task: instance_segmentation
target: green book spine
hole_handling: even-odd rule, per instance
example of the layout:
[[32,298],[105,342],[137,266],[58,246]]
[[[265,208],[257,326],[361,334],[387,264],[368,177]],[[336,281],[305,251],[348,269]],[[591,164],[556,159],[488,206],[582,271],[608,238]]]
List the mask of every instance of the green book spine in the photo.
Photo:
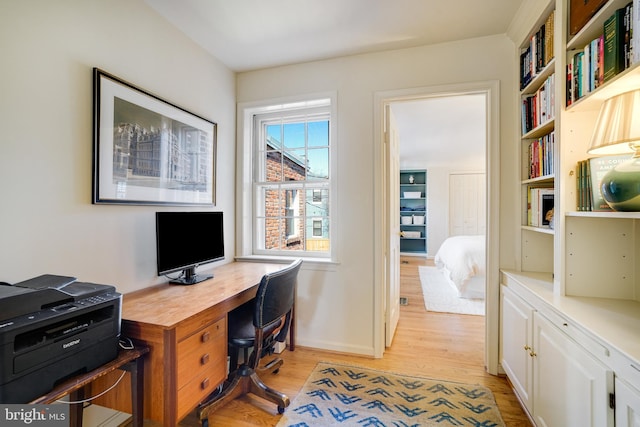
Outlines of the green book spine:
[[605,21],[604,26],[604,82],[608,81],[619,73],[624,70],[624,8],[616,10],[614,14]]

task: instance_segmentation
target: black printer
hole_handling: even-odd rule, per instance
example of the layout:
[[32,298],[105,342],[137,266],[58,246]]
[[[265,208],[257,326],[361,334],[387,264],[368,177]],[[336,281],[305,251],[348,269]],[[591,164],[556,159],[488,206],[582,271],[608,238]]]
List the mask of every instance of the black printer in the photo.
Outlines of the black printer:
[[50,391],[59,383],[72,376],[92,370],[116,358],[118,353],[121,319],[121,294],[117,293],[114,286],[79,282],[74,277],[44,275],[12,285],[0,284],[0,403],[26,403]]

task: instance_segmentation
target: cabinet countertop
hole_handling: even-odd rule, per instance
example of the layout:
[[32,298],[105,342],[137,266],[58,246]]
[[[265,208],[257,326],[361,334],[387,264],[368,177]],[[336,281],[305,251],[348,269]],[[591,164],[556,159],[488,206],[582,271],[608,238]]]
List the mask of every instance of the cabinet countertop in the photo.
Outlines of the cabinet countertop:
[[509,284],[515,284],[543,302],[549,305],[569,320],[574,322],[595,337],[606,346],[617,351],[636,363],[640,363],[640,303],[635,301],[614,299],[557,295],[553,292],[551,284],[551,275],[543,273],[526,273],[507,270],[502,270],[503,274],[512,279]]

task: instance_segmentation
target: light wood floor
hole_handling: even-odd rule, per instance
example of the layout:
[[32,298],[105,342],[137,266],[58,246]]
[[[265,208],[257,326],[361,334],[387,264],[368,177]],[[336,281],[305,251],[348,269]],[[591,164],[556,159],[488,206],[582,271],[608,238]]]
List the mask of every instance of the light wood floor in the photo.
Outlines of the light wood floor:
[[[391,347],[387,349],[383,358],[378,359],[320,351],[299,347],[293,352],[286,350],[281,354],[285,364],[277,374],[269,374],[262,379],[269,385],[285,393],[293,400],[317,362],[324,361],[351,364],[383,370],[447,380],[481,384],[490,388],[493,392],[506,425],[516,427],[531,425],[505,378],[486,374],[484,367],[484,318],[480,316],[461,315],[427,312],[424,306],[417,266],[429,264],[424,258],[412,257],[403,257],[401,268],[401,295],[408,298],[408,305],[402,306],[398,328]],[[275,405],[256,397],[247,396],[236,400],[221,408],[209,417],[210,426],[250,427],[257,426],[275,426],[279,419]],[[181,422],[180,426],[191,427],[200,425],[193,413]]]

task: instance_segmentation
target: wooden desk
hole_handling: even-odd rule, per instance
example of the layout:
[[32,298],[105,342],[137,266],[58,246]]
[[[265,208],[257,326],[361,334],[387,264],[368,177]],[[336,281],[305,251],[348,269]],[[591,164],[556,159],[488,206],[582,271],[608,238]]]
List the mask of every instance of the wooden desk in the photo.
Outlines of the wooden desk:
[[143,427],[143,419],[142,405],[143,401],[143,356],[150,350],[145,347],[141,347],[128,350],[120,350],[117,358],[96,369],[69,379],[46,394],[29,403],[34,404],[43,404],[52,403],[70,394],[70,401],[79,403],[71,403],[70,426],[75,427],[82,427],[83,405],[81,401],[85,399],[84,390],[86,386],[104,376],[117,369],[125,370],[131,373],[131,402],[134,427]]
[[[214,269],[214,278],[195,285],[186,286],[163,284],[124,295],[122,310],[122,335],[142,343],[151,349],[145,361],[145,392],[144,401],[145,417],[173,427],[225,380],[227,371],[227,312],[254,298],[260,280],[264,274],[282,269],[286,265],[245,262],[234,262]],[[118,407],[111,404],[106,404],[111,407]]]

